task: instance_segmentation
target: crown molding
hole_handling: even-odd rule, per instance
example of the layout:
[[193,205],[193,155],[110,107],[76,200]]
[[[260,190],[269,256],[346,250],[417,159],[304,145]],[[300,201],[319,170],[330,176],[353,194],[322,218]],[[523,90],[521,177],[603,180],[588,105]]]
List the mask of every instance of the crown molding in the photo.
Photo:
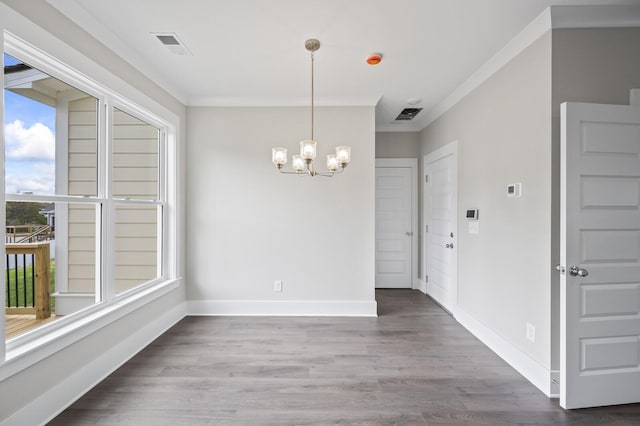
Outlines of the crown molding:
[[[253,97],[222,97],[200,96],[193,96],[188,99],[187,106],[224,107],[306,107],[310,106],[310,100],[308,97],[302,98],[295,98]],[[315,98],[314,103],[315,107],[340,106],[369,106],[376,107],[382,96],[375,96],[345,96],[337,97]]]
[[598,28],[611,28],[640,27],[640,5],[591,5],[587,6],[551,6],[551,29],[557,29]]
[[[555,29],[600,28],[611,28],[640,27],[640,5],[601,5],[599,6],[550,6],[528,25],[448,96],[427,113],[418,123],[421,131],[445,113],[533,43],[546,33]],[[390,127],[387,131],[394,131]]]
[[46,0],[44,1],[57,10],[70,21],[82,29],[118,56],[135,68],[149,79],[183,104],[186,103],[188,96],[168,79],[163,76],[157,69],[148,65],[141,57],[140,53],[115,34],[109,29],[97,18],[86,9],[79,0]]

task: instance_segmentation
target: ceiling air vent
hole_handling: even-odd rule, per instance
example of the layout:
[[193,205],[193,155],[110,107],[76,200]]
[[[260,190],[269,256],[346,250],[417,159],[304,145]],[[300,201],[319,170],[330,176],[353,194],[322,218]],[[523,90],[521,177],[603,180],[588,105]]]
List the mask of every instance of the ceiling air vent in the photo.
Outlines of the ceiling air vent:
[[414,119],[417,114],[423,109],[421,108],[404,108],[396,118],[395,120],[402,121],[410,120]]
[[191,53],[188,49],[175,33],[150,33],[154,36],[171,52],[175,54],[183,56],[186,55],[191,55]]

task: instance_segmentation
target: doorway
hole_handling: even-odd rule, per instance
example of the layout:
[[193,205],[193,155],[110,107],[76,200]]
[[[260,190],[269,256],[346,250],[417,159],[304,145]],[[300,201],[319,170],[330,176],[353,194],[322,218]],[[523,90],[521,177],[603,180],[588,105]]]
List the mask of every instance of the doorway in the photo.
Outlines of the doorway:
[[424,157],[424,221],[425,225],[423,242],[424,264],[422,270],[426,272],[425,277],[427,294],[454,315],[457,302],[457,253],[458,249],[457,202],[457,141],[454,141]]
[[375,269],[375,288],[413,288],[414,280],[417,276],[417,186],[418,165],[416,158],[391,158],[387,159],[376,159],[376,202],[375,237],[376,242]]

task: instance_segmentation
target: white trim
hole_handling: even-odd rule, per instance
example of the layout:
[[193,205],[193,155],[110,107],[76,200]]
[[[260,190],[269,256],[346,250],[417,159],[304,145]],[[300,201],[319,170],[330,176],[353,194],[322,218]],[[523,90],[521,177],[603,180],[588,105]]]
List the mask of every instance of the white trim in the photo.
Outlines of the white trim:
[[234,316],[323,316],[336,317],[340,316],[351,317],[377,317],[377,301],[318,301],[298,300],[282,301],[260,300],[211,300],[195,301],[187,301],[187,315]]
[[550,6],[551,12],[551,27],[554,29],[598,28],[613,28],[636,27],[640,27],[640,6],[636,5],[582,5],[580,6],[560,5]]
[[168,281],[140,292],[131,297],[104,307],[96,305],[87,310],[90,314],[82,316],[83,312],[76,313],[63,327],[57,327],[64,319],[46,324],[30,332],[12,339],[7,342],[6,362],[0,366],[0,382],[71,345],[138,309],[152,302],[162,296],[178,288],[180,284],[179,280]]
[[492,76],[500,69],[528,47],[544,34],[551,29],[551,12],[548,7],[535,19],[486,62],[441,102],[428,112],[421,121],[421,129],[423,129],[432,123]]
[[82,366],[72,374],[20,409],[2,422],[2,426],[14,426],[45,424],[82,396],[101,381],[183,318],[185,313],[185,303],[183,303],[155,318],[143,327],[128,334],[123,332],[121,341],[88,364]]
[[502,337],[467,313],[458,307],[455,314],[455,319],[483,343],[499,356],[512,367],[521,374],[547,396],[552,398],[551,386],[551,371],[540,364]]
[[411,168],[412,172],[411,179],[412,180],[411,203],[412,227],[411,232],[413,233],[412,238],[412,284],[418,276],[419,257],[418,242],[418,230],[419,226],[418,221],[418,202],[419,204],[418,189],[419,185],[418,178],[418,158],[375,158],[376,168],[398,168],[400,167]]
[[84,8],[80,2],[72,2],[61,0],[46,0],[50,5],[71,20],[77,25],[100,41],[111,50],[128,62],[164,90],[185,105],[187,98],[187,94],[172,81],[172,79],[168,79],[155,66],[150,66],[134,48],[108,28],[97,18]]
[[[477,70],[473,74],[423,117],[415,120],[419,131],[423,130],[487,80],[499,70],[547,32],[556,29],[589,28],[615,28],[640,26],[640,6],[630,5],[599,5],[577,6],[551,6],[546,9]],[[377,131],[395,131],[392,126],[377,127]]]
[[[280,97],[227,97],[205,96],[192,96],[188,98],[187,106],[219,107],[309,107],[309,98],[288,99]],[[382,97],[379,95],[372,95],[366,96],[343,96],[319,98],[315,97],[315,106],[319,107],[364,106],[376,106]]]
[[414,279],[413,288],[414,290],[418,290],[422,292],[422,293],[426,295],[427,293],[427,284],[422,278],[418,277]]

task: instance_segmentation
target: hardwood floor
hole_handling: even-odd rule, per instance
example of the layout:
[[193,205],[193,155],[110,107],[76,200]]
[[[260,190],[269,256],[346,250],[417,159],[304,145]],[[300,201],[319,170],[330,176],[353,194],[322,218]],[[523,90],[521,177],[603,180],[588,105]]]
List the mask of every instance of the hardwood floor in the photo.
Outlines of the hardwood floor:
[[567,425],[640,425],[640,404],[573,411],[563,411],[555,400],[550,400],[468,332],[430,299],[417,291],[403,290],[380,290],[376,292],[380,318],[234,317],[187,317],[53,420],[52,425],[294,425],[509,425],[520,424]]

